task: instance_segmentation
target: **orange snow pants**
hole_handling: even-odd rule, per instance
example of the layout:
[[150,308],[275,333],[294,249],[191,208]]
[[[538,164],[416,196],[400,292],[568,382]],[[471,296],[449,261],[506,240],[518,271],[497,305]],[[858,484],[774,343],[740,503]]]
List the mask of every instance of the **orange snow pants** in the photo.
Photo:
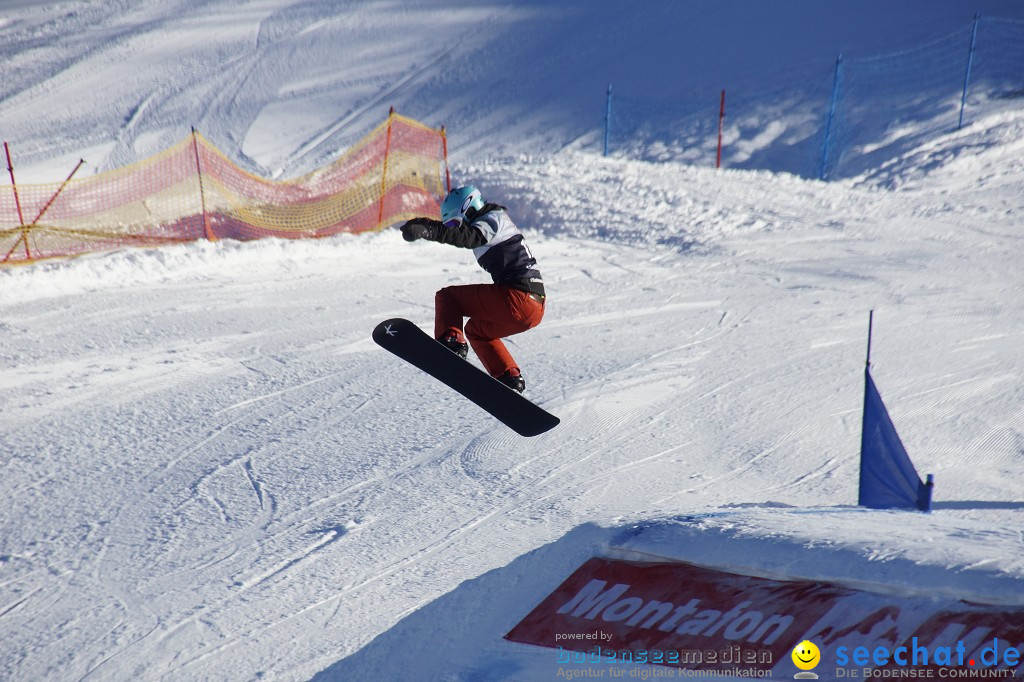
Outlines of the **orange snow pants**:
[[465,337],[489,374],[496,377],[517,366],[501,338],[529,330],[540,323],[544,312],[544,301],[536,295],[498,284],[453,285],[439,290],[435,297],[435,338],[439,339],[451,332],[456,332],[461,340],[463,333],[463,318],[470,318],[465,327]]

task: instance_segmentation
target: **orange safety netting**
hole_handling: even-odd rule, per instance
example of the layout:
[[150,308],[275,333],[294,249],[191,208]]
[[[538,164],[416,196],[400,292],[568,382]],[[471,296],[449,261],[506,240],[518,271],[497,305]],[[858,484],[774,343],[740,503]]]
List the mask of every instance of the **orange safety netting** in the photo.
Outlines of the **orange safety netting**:
[[131,246],[149,246],[202,239],[309,238],[374,230],[417,215],[437,215],[444,188],[446,146],[443,132],[393,113],[336,162],[294,180],[277,182],[257,177],[236,166],[197,132],[165,151],[133,165],[81,179],[73,178],[62,183],[12,185],[0,190],[0,263],[9,264]]

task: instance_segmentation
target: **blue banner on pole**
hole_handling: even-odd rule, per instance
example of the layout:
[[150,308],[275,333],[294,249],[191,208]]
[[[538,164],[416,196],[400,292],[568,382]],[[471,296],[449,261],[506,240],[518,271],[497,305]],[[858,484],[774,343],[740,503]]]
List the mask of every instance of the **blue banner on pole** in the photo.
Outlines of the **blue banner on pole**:
[[865,392],[861,450],[861,461],[858,505],[879,509],[893,508],[930,510],[932,484],[931,475],[927,484],[921,481],[899,437],[871,376],[870,369],[865,369]]

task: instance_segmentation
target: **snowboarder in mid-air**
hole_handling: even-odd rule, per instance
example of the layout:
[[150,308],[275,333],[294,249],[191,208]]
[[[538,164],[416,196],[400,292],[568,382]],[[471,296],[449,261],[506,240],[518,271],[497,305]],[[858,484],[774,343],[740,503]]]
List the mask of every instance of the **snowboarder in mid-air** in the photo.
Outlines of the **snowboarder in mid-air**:
[[[546,298],[541,274],[536,268],[536,261],[517,226],[513,223],[505,207],[492,203],[485,203],[478,188],[467,186],[453,189],[441,204],[441,221],[425,217],[413,218],[400,227],[405,241],[424,239],[473,250],[479,265],[491,275],[494,284],[457,285],[443,288],[436,293],[434,339],[465,359],[470,344],[487,372],[499,381],[522,394],[525,388],[525,378],[500,338],[526,331],[538,325],[543,317]],[[463,319],[469,317],[463,332]]]

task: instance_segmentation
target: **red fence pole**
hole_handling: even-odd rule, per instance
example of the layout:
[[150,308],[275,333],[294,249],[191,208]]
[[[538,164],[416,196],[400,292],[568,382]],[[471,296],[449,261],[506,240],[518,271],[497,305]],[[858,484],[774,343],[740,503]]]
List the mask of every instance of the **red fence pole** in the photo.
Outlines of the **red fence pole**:
[[80,159],[78,163],[61,185],[44,206],[37,215],[31,224],[36,225],[43,215],[50,207],[56,199],[63,191],[79,168],[85,163],[84,159]]
[[19,221],[19,225],[23,228],[22,235],[5,257],[2,262],[6,262],[17,246],[17,245],[23,238],[25,242],[26,259],[31,261],[31,258],[25,225],[12,163],[8,144],[5,140],[4,147],[7,161],[7,165],[12,185]]
[[442,143],[445,172],[445,180],[446,184],[445,187],[446,193],[451,192],[451,179],[449,169],[446,130],[444,126],[442,126],[440,132]]
[[384,206],[386,191],[386,180],[388,168],[388,159],[390,151],[392,135],[392,129],[394,114],[394,107],[392,106],[389,110],[383,165],[381,184],[381,195],[379,204],[378,223],[377,230],[383,229]]
[[204,230],[204,235],[208,241],[215,241],[215,237],[212,233],[205,203],[205,192],[198,148],[198,134],[194,126],[192,127],[193,149],[197,169],[197,173],[201,203],[201,208]]
[[7,162],[7,166],[11,180],[18,216],[19,220],[19,224],[23,226],[24,222],[20,200],[13,170],[13,167],[8,144],[5,140],[4,146]]
[[718,138],[716,164],[716,169],[721,167],[722,145],[722,140],[723,124],[725,113],[725,91],[724,88],[721,92],[720,107],[718,130]]

